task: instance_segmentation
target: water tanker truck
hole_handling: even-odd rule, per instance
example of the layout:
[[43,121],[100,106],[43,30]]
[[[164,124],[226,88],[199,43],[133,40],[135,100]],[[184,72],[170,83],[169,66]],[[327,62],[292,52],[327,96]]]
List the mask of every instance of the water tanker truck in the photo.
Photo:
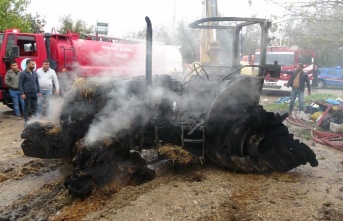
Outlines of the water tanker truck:
[[[114,41],[101,41],[84,39],[80,39],[78,34],[69,31],[65,34],[57,34],[52,28],[52,33],[41,34],[39,33],[21,33],[19,29],[12,28],[0,33],[0,55],[3,59],[0,63],[0,102],[12,108],[13,103],[8,91],[8,87],[5,84],[5,75],[10,66],[10,61],[17,61],[20,70],[26,69],[26,59],[32,59],[36,64],[36,69],[42,67],[42,63],[45,59],[50,61],[50,67],[55,70],[60,80],[61,88],[66,86],[63,82],[66,78],[66,73],[60,72],[64,68],[75,76],[90,77],[104,75],[116,78],[125,78],[134,76],[145,75],[145,45],[138,41],[126,41],[118,39]],[[154,46],[153,56],[154,60],[152,68],[153,74],[169,74],[177,76],[182,72],[182,62],[181,55],[176,47],[159,43]]]

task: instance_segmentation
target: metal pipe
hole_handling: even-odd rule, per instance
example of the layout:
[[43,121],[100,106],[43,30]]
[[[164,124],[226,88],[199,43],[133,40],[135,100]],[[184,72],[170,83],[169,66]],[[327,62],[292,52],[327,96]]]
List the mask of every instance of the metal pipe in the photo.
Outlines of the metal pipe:
[[[269,29],[271,26],[271,22],[266,20],[267,21],[261,22],[260,21],[261,31],[261,35],[260,50],[261,50],[260,53],[261,54],[259,64],[263,66],[267,65],[266,64],[266,59],[267,47],[270,40],[268,37],[268,33]],[[259,72],[259,76],[264,76],[264,70],[260,69]],[[262,88],[261,89],[262,91]]]
[[146,45],[146,80],[147,86],[151,86],[152,84],[152,27],[150,19],[146,15],[145,20],[147,24],[147,28]]
[[44,35],[45,39],[45,43],[47,54],[47,58],[50,59],[51,57],[51,45],[50,41],[51,35],[50,33],[45,33]]

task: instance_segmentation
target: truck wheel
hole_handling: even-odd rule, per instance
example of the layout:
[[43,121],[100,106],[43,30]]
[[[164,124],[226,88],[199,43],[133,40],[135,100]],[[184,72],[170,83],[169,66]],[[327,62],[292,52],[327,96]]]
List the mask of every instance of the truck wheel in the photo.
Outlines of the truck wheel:
[[319,80],[318,83],[318,87],[319,89],[326,88],[326,84],[324,80]]

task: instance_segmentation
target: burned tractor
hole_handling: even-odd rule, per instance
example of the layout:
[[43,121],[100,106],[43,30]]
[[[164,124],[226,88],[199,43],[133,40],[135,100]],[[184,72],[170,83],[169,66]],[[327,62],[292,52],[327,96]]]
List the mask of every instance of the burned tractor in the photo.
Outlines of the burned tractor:
[[[226,17],[213,17],[199,20],[191,24],[190,28],[195,28],[223,30],[231,36],[225,41],[231,45],[222,45],[218,42],[212,42],[208,53],[213,55],[207,63],[194,63],[192,69],[182,81],[173,78],[169,75],[151,75],[152,30],[150,21],[147,17],[147,76],[120,80],[79,78],[74,82],[73,89],[65,100],[60,115],[60,123],[57,125],[34,122],[24,129],[22,136],[24,140],[22,148],[26,156],[44,158],[71,158],[75,171],[66,179],[66,186],[72,194],[79,196],[88,195],[96,183],[98,187],[124,171],[130,174],[136,182],[153,179],[155,175],[153,168],[148,164],[157,161],[149,160],[144,156],[145,150],[156,150],[158,160],[171,158],[167,153],[160,150],[166,146],[187,152],[191,156],[187,162],[198,160],[200,162],[211,161],[232,171],[247,173],[265,173],[277,171],[284,172],[308,163],[313,167],[318,165],[314,152],[305,144],[294,138],[282,122],[289,115],[267,112],[259,103],[265,73],[279,74],[280,66],[266,64],[266,50],[268,42],[268,30],[272,23],[266,19]],[[254,71],[251,75],[241,74],[240,55],[240,33],[243,27],[255,24],[261,26],[261,53],[259,65],[250,65]],[[129,169],[124,169],[120,165],[125,162]],[[221,58],[220,54],[226,55],[225,59]]]

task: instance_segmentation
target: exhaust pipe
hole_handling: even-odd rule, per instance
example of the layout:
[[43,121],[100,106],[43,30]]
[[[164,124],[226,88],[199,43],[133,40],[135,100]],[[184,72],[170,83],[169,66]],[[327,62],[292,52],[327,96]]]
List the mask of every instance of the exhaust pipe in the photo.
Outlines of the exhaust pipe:
[[47,58],[50,59],[51,57],[51,46],[50,41],[51,35],[50,33],[46,33],[44,34],[45,40],[45,44],[47,52]]
[[151,86],[152,84],[152,27],[150,19],[146,15],[145,20],[147,24],[147,28],[146,45],[146,82],[147,86]]

